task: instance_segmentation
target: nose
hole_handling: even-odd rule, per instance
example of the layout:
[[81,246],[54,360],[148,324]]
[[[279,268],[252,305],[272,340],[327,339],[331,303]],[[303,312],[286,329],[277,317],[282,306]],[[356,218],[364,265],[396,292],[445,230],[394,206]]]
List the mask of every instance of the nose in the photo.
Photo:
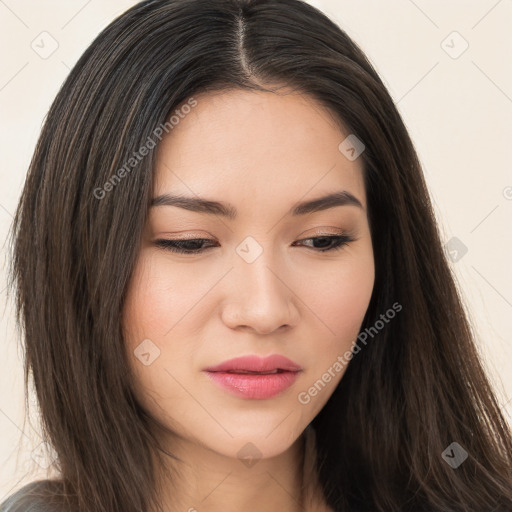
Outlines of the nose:
[[250,264],[240,259],[236,264],[231,276],[232,281],[231,294],[224,303],[222,311],[222,320],[229,328],[252,330],[260,334],[269,334],[280,329],[291,328],[298,324],[299,312],[296,306],[298,299],[292,290],[293,286],[289,277],[286,273],[268,265],[269,261],[262,254],[257,260]]

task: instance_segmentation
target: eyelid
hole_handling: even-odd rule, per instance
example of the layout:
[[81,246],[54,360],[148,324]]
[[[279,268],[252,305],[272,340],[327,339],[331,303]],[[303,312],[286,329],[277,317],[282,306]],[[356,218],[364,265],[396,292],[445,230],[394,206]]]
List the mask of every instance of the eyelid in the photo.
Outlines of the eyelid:
[[177,239],[193,239],[210,237],[215,238],[210,233],[198,231],[190,230],[188,231],[180,231],[166,232],[162,232],[154,236],[155,240],[156,239],[167,237],[171,239],[175,237]]
[[[315,236],[319,236],[342,235],[350,235],[350,230],[344,230],[338,227],[332,227],[326,226],[328,227],[316,228],[312,228],[304,231],[298,236],[300,237],[305,236],[306,233],[308,237]],[[335,230],[335,232],[327,231],[329,229]],[[310,234],[311,229],[314,231]]]

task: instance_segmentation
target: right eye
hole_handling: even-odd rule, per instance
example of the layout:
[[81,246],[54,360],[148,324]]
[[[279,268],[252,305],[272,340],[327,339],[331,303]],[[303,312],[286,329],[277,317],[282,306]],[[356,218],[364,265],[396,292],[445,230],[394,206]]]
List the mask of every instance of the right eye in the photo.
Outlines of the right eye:
[[169,251],[177,253],[190,254],[195,254],[203,252],[207,249],[213,247],[202,248],[201,246],[206,243],[212,241],[209,239],[178,239],[174,240],[164,239],[160,239],[155,241],[155,245]]

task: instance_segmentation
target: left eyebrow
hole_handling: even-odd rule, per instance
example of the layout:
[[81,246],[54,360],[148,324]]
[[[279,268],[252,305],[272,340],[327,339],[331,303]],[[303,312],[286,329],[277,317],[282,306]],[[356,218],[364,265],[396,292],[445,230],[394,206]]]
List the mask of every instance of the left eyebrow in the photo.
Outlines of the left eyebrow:
[[[163,194],[152,199],[149,207],[168,206],[173,206],[200,213],[223,216],[233,221],[237,216],[237,209],[231,204],[202,198],[179,196],[168,194]],[[300,202],[296,204],[289,210],[288,215],[294,216],[298,216],[321,211],[332,208],[342,206],[355,206],[364,210],[361,201],[348,191],[340,191],[323,196],[312,200]]]

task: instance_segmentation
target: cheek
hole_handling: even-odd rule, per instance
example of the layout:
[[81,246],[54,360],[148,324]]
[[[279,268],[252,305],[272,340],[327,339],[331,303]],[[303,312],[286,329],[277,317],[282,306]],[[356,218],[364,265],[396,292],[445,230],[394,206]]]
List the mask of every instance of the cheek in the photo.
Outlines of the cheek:
[[180,381],[184,379],[175,371],[185,367],[172,362],[188,356],[179,352],[192,349],[186,344],[177,344],[170,349],[165,343],[181,325],[172,329],[184,313],[180,314],[186,293],[184,276],[174,276],[171,281],[168,271],[164,276],[162,270],[148,254],[142,251],[129,286],[124,306],[122,326],[127,359],[133,374],[132,389],[140,404],[155,418],[173,428],[178,428],[169,417],[167,402],[176,403],[182,397],[177,386],[169,371]]
[[340,349],[347,346],[356,339],[371,298],[374,282],[374,263],[371,248],[347,254],[347,258],[339,261],[333,261],[313,273],[309,273],[300,280],[300,288],[296,288],[297,293],[316,318],[317,326],[317,331],[324,343],[324,348]]
[[323,293],[322,318],[334,334],[337,346],[341,343],[345,346],[347,342],[355,341],[368,306],[370,300],[373,287],[373,273],[367,270],[366,275],[355,273],[348,273],[337,280],[327,285]]
[[197,291],[198,287],[186,272],[169,272],[169,267],[153,257],[147,252],[143,251],[135,269],[128,291],[124,309],[124,325],[126,336],[126,340],[132,344],[139,340],[152,336],[156,339],[162,340],[170,335],[179,321],[190,309]]
[[309,331],[314,342],[307,347],[309,364],[303,385],[299,391],[298,399],[301,404],[306,405],[310,415],[315,416],[325,404],[342,378],[350,361],[358,335],[372,295],[374,283],[374,262],[370,244],[351,253],[339,264],[333,264],[328,271],[320,270],[303,281],[300,293],[302,297],[307,297],[306,304],[315,314],[315,325]]

